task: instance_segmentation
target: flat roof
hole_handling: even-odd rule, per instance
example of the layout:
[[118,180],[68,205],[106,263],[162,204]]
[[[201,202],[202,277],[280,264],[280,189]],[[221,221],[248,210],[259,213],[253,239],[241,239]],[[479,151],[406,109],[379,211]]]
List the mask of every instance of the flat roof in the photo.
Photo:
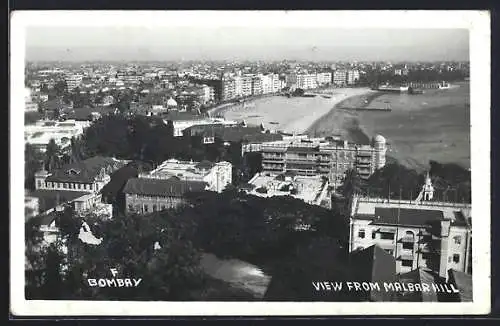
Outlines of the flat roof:
[[[425,201],[418,203],[414,201],[402,200],[404,201],[375,198],[357,198],[356,209],[352,213],[352,217],[356,219],[373,220],[374,222],[388,224],[396,224],[397,220],[398,208],[400,212],[400,224],[407,223],[410,225],[422,225],[425,221],[430,220],[437,221],[445,219],[453,221],[453,225],[461,225],[465,226],[470,224],[470,205],[464,204],[441,202]],[[380,215],[380,219],[376,218]]]
[[[324,184],[323,178],[319,176],[310,177],[306,176],[297,176],[293,178],[293,181],[286,181],[278,176],[258,175],[248,182],[255,187],[248,192],[250,194],[262,197],[283,196],[291,196],[295,198],[300,199],[308,203],[312,203],[320,193],[323,188]],[[256,190],[263,187],[267,188],[267,193],[261,193]],[[291,194],[289,188],[291,186],[297,190],[297,194]]]

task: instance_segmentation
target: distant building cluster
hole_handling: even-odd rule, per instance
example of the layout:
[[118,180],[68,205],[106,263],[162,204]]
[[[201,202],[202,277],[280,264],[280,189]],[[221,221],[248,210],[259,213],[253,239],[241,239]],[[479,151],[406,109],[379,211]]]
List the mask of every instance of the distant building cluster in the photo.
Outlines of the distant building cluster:
[[239,73],[226,75],[222,77],[222,100],[226,101],[228,100],[266,94],[277,93],[284,87],[282,81],[277,74],[243,74]]

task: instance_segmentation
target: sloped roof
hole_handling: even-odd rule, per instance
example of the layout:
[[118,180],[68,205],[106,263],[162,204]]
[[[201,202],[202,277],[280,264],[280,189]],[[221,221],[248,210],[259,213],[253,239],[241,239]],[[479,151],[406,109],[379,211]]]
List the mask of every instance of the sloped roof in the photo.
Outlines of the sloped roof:
[[31,197],[35,197],[39,199],[39,211],[44,212],[66,202],[68,202],[80,197],[88,194],[88,192],[73,191],[55,190],[50,190],[40,189],[36,190],[30,194]]
[[102,168],[106,168],[111,167],[116,169],[123,165],[118,161],[110,157],[95,156],[86,160],[66,165],[55,171],[45,180],[49,182],[64,182],[87,183],[93,182],[94,180],[99,174]]
[[115,197],[118,193],[125,185],[129,178],[133,178],[138,176],[138,168],[130,164],[129,164],[114,172],[111,176],[110,182],[105,185],[101,191],[101,193],[111,197]]
[[139,178],[133,178],[128,180],[124,188],[123,192],[127,194],[132,194],[163,197],[182,197],[185,193],[205,190],[207,183],[198,181],[181,181],[177,178],[161,179]]
[[[407,284],[407,283],[418,284],[426,284],[430,286],[431,284],[444,283],[438,276],[433,274],[432,272],[422,268],[419,268],[406,273],[399,275],[398,280],[399,282]],[[401,293],[400,301],[423,302],[436,302],[440,301],[438,296],[436,292],[432,290],[428,291],[416,291],[404,293]]]
[[[383,284],[383,282],[393,282],[396,278],[396,262],[394,257],[377,245],[372,245],[370,247],[357,251],[351,253],[351,266],[356,275],[352,276],[360,282],[376,282],[379,284]],[[389,301],[392,297],[393,293],[374,290],[370,295],[370,299],[373,301]]]

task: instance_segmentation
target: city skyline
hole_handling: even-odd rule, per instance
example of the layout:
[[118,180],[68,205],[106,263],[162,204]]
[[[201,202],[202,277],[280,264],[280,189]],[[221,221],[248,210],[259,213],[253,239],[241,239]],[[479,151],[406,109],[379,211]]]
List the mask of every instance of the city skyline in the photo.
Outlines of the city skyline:
[[143,27],[76,27],[70,26],[66,28],[45,26],[39,27],[30,26],[26,30],[26,61],[66,61],[70,62],[91,61],[220,61],[228,60],[241,61],[270,61],[285,60],[308,61],[469,61],[469,32],[465,29],[414,29],[374,28],[344,29],[338,28],[248,27],[200,27],[194,26],[149,28]]

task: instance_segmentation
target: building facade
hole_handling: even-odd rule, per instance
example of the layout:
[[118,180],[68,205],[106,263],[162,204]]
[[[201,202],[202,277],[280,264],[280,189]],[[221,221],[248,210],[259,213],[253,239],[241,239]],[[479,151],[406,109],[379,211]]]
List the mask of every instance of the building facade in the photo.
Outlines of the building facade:
[[243,148],[247,151],[259,151],[262,155],[262,165],[263,171],[279,174],[286,172],[292,172],[298,175],[308,176],[323,175],[327,177],[332,186],[336,189],[343,181],[346,171],[356,169],[361,178],[366,179],[376,170],[385,166],[386,144],[385,138],[379,135],[372,140],[372,145],[365,145],[351,144],[346,141],[322,138],[309,139],[306,135],[286,138],[281,141],[262,143],[255,146],[248,144]]
[[182,181],[192,181],[203,182],[207,185],[205,189],[211,191],[222,192],[232,181],[232,164],[228,162],[220,162],[214,163],[207,161],[199,162],[181,161],[172,159],[164,162],[151,172],[139,174],[139,178],[166,180],[174,177]]
[[346,84],[347,82],[347,71],[343,70],[337,70],[335,71],[334,71],[332,79],[333,80],[333,84],[337,86],[342,86]]
[[350,85],[355,85],[359,81],[360,75],[359,71],[357,70],[349,70],[347,74],[347,84]]
[[355,196],[351,202],[350,221],[350,234],[349,251],[356,251],[376,244],[395,257],[397,273],[406,273],[419,268],[429,269],[446,278],[447,274],[450,269],[463,272],[470,272],[472,235],[471,226],[470,204],[463,204],[428,201],[409,201],[389,200],[377,198],[366,198]]
[[167,179],[147,178],[140,177],[129,179],[126,184],[123,191],[125,196],[126,213],[133,213],[146,214],[167,209],[177,208],[185,203],[185,194],[191,192],[202,191],[206,189],[206,183],[197,181],[182,181],[175,177]]
[[125,164],[123,161],[112,158],[96,156],[83,161],[67,165],[60,169],[49,172],[44,170],[40,171],[35,174],[35,186],[36,190],[58,190],[93,193],[99,192],[110,180],[110,175]]

